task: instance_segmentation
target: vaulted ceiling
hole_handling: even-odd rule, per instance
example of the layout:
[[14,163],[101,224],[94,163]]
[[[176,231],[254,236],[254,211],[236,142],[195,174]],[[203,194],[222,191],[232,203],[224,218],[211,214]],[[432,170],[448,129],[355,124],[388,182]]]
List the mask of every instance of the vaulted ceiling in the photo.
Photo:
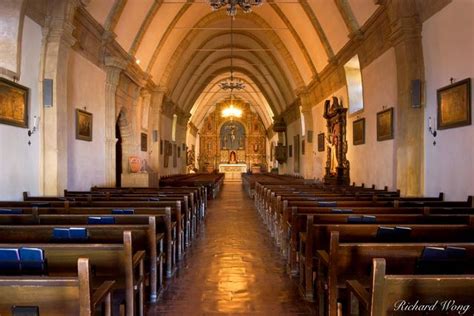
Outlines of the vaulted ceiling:
[[[318,78],[318,74],[328,65],[329,61],[350,39],[376,10],[377,6],[372,0],[265,0],[263,5],[246,14],[239,10],[234,20],[233,43],[234,76],[247,84],[243,91],[234,91],[235,97],[250,103],[268,128],[273,116],[280,113],[297,98],[297,93]],[[183,110],[192,114],[191,121],[199,127],[203,119],[216,103],[229,98],[229,93],[219,89],[217,84],[230,76],[230,57],[231,53],[230,20],[224,9],[212,11],[207,1],[173,0],[90,0],[86,7],[90,14],[108,31],[113,32],[122,48],[137,59],[141,68],[149,74],[157,85],[166,88],[168,96]]]

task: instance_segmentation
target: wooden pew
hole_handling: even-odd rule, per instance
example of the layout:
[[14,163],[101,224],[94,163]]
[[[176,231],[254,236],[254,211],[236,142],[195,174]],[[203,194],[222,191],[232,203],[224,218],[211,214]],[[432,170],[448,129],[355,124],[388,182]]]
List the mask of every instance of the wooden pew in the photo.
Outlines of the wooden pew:
[[[330,316],[337,316],[338,302],[341,297],[341,293],[345,288],[346,281],[350,279],[356,279],[368,287],[369,273],[373,258],[382,257],[391,265],[391,269],[390,273],[399,274],[413,274],[416,272],[417,260],[421,257],[425,247],[463,247],[466,251],[466,257],[462,259],[473,263],[474,259],[474,243],[449,243],[445,242],[441,243],[406,243],[401,242],[397,243],[389,243],[381,242],[377,243],[339,242],[339,231],[332,231],[330,234],[329,249],[317,251],[318,270],[316,274],[317,278],[317,293],[316,298],[321,312],[327,310]],[[463,272],[466,273],[474,274],[474,266],[463,265]],[[347,309],[349,304],[346,299],[343,313],[347,313]]]
[[126,201],[122,202],[118,201],[81,202],[69,201],[0,201],[0,208],[21,208],[36,207],[40,210],[44,208],[61,208],[68,209],[72,207],[85,208],[83,207],[106,208],[114,209],[125,208],[150,208],[171,207],[172,214],[175,216],[177,224],[177,238],[178,242],[177,247],[177,253],[178,259],[182,258],[185,245],[185,234],[186,220],[185,216],[182,216],[182,205],[181,201]]
[[[204,212],[207,207],[207,188],[204,186],[196,186],[198,187],[190,186],[183,186],[179,187],[162,187],[158,189],[152,188],[131,188],[123,187],[119,188],[99,187],[92,187],[90,192],[96,192],[104,194],[108,193],[129,194],[155,194],[159,195],[163,194],[165,195],[169,193],[180,192],[194,192],[197,201],[196,205],[201,205],[201,211]],[[70,190],[66,192],[71,192]],[[67,195],[65,192],[65,196]]]
[[[377,232],[380,224],[313,224],[311,215],[308,219],[308,229],[307,233],[302,233],[299,257],[299,266],[300,286],[306,298],[312,301],[313,297],[313,290],[314,272],[317,271],[317,262],[314,261],[318,250],[329,250],[330,232],[334,231],[338,231],[340,237],[343,242],[347,240],[352,242],[367,243],[372,242],[374,243],[381,242],[377,237]],[[411,229],[409,242],[474,242],[474,224],[470,224],[436,225],[428,224],[424,225],[416,224],[404,224],[403,226]],[[398,226],[385,224],[381,226]]]
[[179,187],[184,186],[206,186],[207,188],[208,198],[215,199],[220,191],[220,189],[223,183],[224,177],[223,173],[214,174],[202,173],[195,174],[181,174],[177,175],[165,176],[160,179],[160,187],[167,186]]
[[103,315],[107,316],[111,316],[111,291],[115,281],[104,281],[94,290],[92,284],[92,280],[89,259],[85,258],[80,258],[76,260],[76,276],[0,276],[0,315],[10,315],[12,306],[38,306],[40,315],[56,316],[67,315],[94,316],[96,311],[102,307]]
[[[78,258],[87,257],[93,270],[92,278],[100,283],[104,280],[115,280],[114,295],[120,290],[124,291],[126,315],[143,315],[144,305],[144,261],[145,252],[134,248],[132,231],[124,231],[122,243],[42,243],[45,230],[36,226],[24,228],[11,227],[10,233],[6,234],[6,229],[1,229],[1,239],[0,248],[11,248],[30,247],[43,249],[48,262],[48,272],[49,276],[60,275],[70,275],[74,273],[76,263]],[[103,236],[111,234],[108,230]],[[136,293],[139,300],[134,299]],[[49,232],[52,233],[52,226]]]
[[[0,248],[34,247],[43,249],[48,260],[48,271],[66,269],[69,273],[76,259],[80,257],[88,257],[98,276],[114,277],[117,282],[115,286],[125,291],[127,315],[133,315],[136,305],[142,316],[143,312],[144,286],[144,264],[145,251],[137,245],[143,242],[139,235],[149,226],[140,227],[136,225],[125,226],[113,225],[96,225],[80,226],[87,228],[89,236],[87,240],[71,243],[52,239],[54,228],[68,228],[72,226],[48,225],[37,225],[33,226],[0,226]],[[137,290],[139,298],[138,305],[135,301],[134,286]],[[116,266],[118,261],[120,265]]]
[[[458,275],[406,275],[386,274],[387,265],[385,259],[381,258],[374,258],[372,268],[371,287],[369,290],[356,280],[351,280],[347,281],[347,286],[352,295],[357,299],[363,315],[386,316],[404,312],[403,311],[404,302],[413,305],[416,301],[431,307],[425,311],[427,312],[446,315],[468,315],[467,312],[471,313],[473,308],[472,293],[474,293],[474,274]],[[418,315],[422,313],[416,311],[409,314]]]
[[333,219],[332,223],[340,223],[347,222],[348,216],[367,215],[372,215],[378,218],[378,222],[395,224],[404,222],[409,223],[422,223],[437,222],[442,224],[469,223],[469,215],[474,215],[474,208],[451,208],[447,209],[441,208],[415,207],[399,208],[387,207],[383,208],[373,207],[354,207],[350,208],[353,213],[345,214],[335,214],[332,208],[323,207],[319,208],[299,208],[293,207],[290,220],[283,220],[278,229],[282,252],[288,258],[288,264],[295,273],[296,254],[299,249],[299,237],[301,232],[306,232],[307,219],[309,215],[314,217],[313,222],[318,224],[320,219],[327,223],[327,220]]

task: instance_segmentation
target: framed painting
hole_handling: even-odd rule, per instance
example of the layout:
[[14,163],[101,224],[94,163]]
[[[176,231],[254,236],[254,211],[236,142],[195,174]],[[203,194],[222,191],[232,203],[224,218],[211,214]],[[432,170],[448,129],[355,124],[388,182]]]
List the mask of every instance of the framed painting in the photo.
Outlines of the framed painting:
[[353,121],[353,145],[360,145],[365,144],[365,118],[363,118]]
[[301,154],[304,155],[305,155],[305,140],[302,140],[301,150]]
[[274,153],[274,142],[271,142],[270,147],[270,161],[272,161],[273,163]]
[[160,139],[160,155],[163,155],[163,140]]
[[177,166],[177,149],[178,145],[174,144],[173,145],[173,168],[176,168]]
[[390,109],[387,109],[377,113],[377,141],[382,141],[389,140],[394,138],[393,133],[393,108],[388,108]]
[[142,151],[146,152],[147,150],[147,134],[145,133],[141,133],[141,151]]
[[93,137],[93,114],[89,112],[80,109],[76,109],[76,139],[81,140],[88,141],[92,141]]
[[293,146],[291,145],[290,144],[288,148],[289,148],[288,156],[291,158],[293,155],[292,154],[293,150]]
[[0,78],[0,123],[24,128],[28,128],[28,111],[29,89],[23,86],[3,78]]
[[471,79],[468,78],[437,90],[438,114],[438,118],[437,127],[439,130],[471,125]]
[[298,135],[294,136],[294,171],[295,173],[299,173],[300,171],[300,137],[301,136]]
[[324,133],[320,133],[319,135],[318,133],[318,152],[322,152],[325,151],[325,137]]

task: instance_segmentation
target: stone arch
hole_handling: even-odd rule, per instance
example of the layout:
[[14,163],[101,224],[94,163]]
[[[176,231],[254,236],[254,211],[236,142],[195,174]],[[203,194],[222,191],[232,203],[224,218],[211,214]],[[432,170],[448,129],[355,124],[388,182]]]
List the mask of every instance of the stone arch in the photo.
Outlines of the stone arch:
[[117,116],[116,123],[120,132],[122,153],[121,154],[122,159],[121,163],[122,169],[122,173],[129,173],[128,162],[128,157],[135,154],[134,150],[133,135],[133,130],[132,125],[130,121],[130,115],[125,107],[122,107],[118,112]]

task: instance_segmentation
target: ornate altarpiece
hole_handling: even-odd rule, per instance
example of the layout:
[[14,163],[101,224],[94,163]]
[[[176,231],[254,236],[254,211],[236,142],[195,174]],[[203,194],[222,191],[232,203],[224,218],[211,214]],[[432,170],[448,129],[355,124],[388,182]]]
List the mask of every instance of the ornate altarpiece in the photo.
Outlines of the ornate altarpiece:
[[346,138],[347,112],[347,108],[344,108],[342,104],[340,104],[337,97],[333,97],[333,102],[326,99],[324,109],[324,115],[323,115],[327,122],[327,134],[326,139],[327,155],[324,182],[328,184],[343,184],[348,185],[350,182],[350,164],[346,157],[348,147]]
[[266,164],[266,131],[264,126],[258,115],[251,110],[249,104],[234,100],[234,106],[242,110],[242,116],[239,118],[225,118],[221,116],[222,110],[229,104],[225,103],[220,103],[216,105],[216,109],[205,118],[202,126],[199,131],[200,139],[200,145],[198,161],[200,170],[207,171],[217,170],[220,164],[246,164],[249,169],[254,165],[262,165]]

